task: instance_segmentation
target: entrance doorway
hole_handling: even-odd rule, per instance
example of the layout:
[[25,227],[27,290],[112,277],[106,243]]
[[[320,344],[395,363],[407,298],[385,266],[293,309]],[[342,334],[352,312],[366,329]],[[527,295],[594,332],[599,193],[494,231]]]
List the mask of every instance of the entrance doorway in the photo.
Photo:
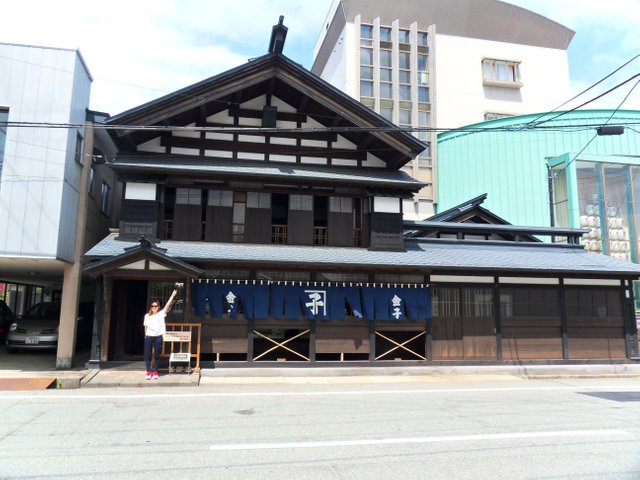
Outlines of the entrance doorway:
[[144,332],[143,321],[147,308],[147,300],[148,280],[115,280],[113,286],[113,297],[110,339],[110,359],[117,360],[142,357],[144,349]]

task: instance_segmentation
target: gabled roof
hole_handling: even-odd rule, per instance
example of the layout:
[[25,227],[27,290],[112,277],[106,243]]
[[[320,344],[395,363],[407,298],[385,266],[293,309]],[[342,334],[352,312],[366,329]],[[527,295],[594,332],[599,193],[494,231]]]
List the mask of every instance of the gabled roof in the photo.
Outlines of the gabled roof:
[[466,222],[500,224],[510,225],[510,223],[486,209],[480,206],[486,199],[489,194],[486,193],[430,217],[426,220],[433,222]]
[[486,193],[430,217],[425,221],[403,221],[405,238],[426,238],[430,237],[437,238],[442,234],[481,235],[488,237],[498,237],[508,241],[541,242],[533,235],[582,236],[583,230],[567,229],[560,230],[555,229],[532,227],[515,227],[507,221],[481,206],[488,194]]
[[178,259],[166,255],[167,249],[158,247],[143,237],[140,239],[138,244],[127,243],[125,247],[112,256],[94,263],[86,264],[83,268],[84,271],[94,276],[118,269],[139,270],[145,271],[156,270],[170,270],[191,278],[197,278],[202,275],[204,271]]
[[[283,55],[278,53],[270,53],[240,66],[114,116],[107,121],[107,125],[138,126],[180,126],[194,123],[201,124],[204,118],[265,94],[272,94],[301,111],[328,129],[335,131],[360,148],[372,151],[391,168],[399,168],[424,150],[426,146],[415,137],[385,119],[370,109]],[[151,129],[131,129],[111,131],[120,148],[133,150],[134,146],[159,135]]]

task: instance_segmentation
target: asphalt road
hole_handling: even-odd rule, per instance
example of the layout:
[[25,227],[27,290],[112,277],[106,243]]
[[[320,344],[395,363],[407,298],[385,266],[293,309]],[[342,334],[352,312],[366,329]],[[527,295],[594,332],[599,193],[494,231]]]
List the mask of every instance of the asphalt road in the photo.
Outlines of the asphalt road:
[[137,478],[168,479],[612,479],[640,479],[640,379],[601,379],[597,380],[547,380],[395,383],[323,385],[208,385],[185,389],[88,389],[16,393],[0,392],[0,478],[128,479]]

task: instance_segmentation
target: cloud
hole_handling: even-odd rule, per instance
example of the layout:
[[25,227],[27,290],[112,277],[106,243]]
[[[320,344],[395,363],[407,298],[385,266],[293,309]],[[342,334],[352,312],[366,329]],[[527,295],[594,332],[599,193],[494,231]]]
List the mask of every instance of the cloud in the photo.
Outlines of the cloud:
[[298,1],[284,0],[135,0],[112,0],[107,4],[74,0],[67,0],[62,9],[58,2],[39,0],[24,0],[3,6],[3,28],[0,32],[0,41],[73,49],[79,48],[94,78],[90,108],[115,114],[245,63],[248,59],[266,54],[272,27],[282,14],[289,29],[285,52],[292,59],[309,67],[314,44],[331,0]]

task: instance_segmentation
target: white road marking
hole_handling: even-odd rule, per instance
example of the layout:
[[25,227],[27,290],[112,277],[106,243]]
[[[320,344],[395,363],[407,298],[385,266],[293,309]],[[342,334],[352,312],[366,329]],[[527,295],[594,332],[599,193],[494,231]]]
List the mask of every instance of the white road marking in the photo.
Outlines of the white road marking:
[[[78,394],[64,393],[58,390],[47,390],[30,393],[18,394],[0,392],[0,400],[25,400],[46,399],[50,401],[59,399],[63,400],[120,399],[125,400],[129,399],[196,398],[271,397],[306,397],[329,396],[355,396],[425,394],[441,394],[503,392],[515,392],[574,391],[578,393],[596,391],[640,391],[640,385],[603,385],[593,386],[563,385],[561,386],[518,387],[508,387],[454,388],[375,390],[338,390],[308,391],[270,391],[200,392],[195,393],[173,390],[163,393],[142,393],[120,394],[98,393],[92,394],[82,393]],[[103,391],[108,389],[94,389]],[[190,390],[194,387],[185,387]]]
[[455,442],[523,439],[542,438],[575,437],[612,436],[622,436],[630,434],[623,430],[578,430],[574,431],[521,432],[517,433],[445,436],[389,439],[371,439],[336,441],[299,442],[279,443],[230,444],[210,445],[210,451],[229,451],[275,449],[327,448],[354,446],[402,444],[436,443]]

